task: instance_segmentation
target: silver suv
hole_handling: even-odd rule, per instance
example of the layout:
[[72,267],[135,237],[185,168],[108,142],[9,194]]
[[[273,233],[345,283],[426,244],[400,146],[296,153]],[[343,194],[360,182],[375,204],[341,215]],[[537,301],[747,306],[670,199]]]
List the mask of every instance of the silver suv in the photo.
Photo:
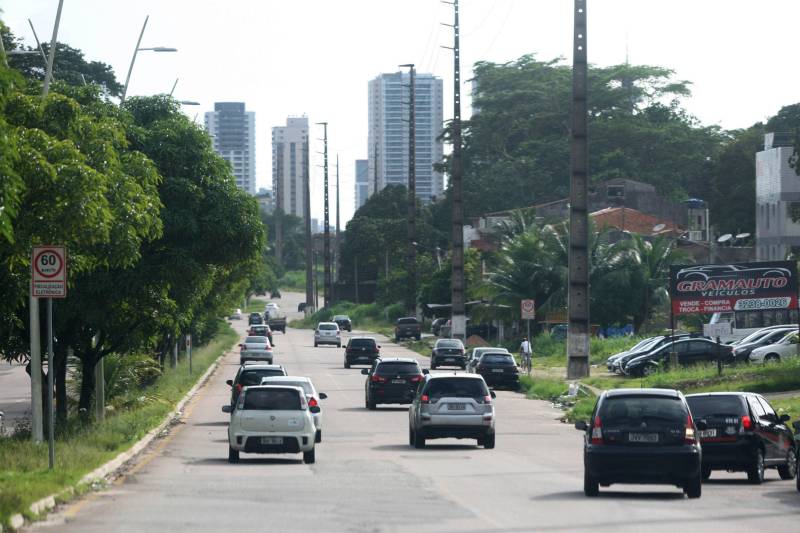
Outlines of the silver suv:
[[427,439],[446,438],[466,438],[477,439],[478,445],[490,449],[495,447],[495,412],[492,400],[496,397],[494,391],[489,390],[483,378],[475,374],[449,374],[427,375],[418,388],[409,411],[409,444],[417,448],[424,448]]

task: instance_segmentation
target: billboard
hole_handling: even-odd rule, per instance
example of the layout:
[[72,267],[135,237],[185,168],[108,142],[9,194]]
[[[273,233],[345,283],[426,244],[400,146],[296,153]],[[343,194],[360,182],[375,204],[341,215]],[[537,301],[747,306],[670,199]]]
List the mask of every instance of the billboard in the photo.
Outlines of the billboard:
[[790,261],[753,262],[751,263],[700,265],[682,265],[670,267],[670,294],[673,314],[707,313],[772,309],[797,309],[797,274],[796,263]]

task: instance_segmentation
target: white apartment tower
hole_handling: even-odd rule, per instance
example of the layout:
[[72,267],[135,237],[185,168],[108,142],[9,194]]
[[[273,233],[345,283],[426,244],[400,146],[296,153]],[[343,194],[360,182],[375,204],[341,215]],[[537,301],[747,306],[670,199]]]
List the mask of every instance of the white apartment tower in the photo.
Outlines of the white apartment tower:
[[275,207],[282,209],[285,213],[304,218],[304,191],[306,174],[308,167],[307,163],[308,137],[308,117],[287,117],[286,126],[272,128],[272,169],[273,199]]
[[255,194],[256,185],[255,166],[255,112],[245,110],[245,102],[216,102],[214,106],[214,112],[205,112],[205,129],[212,138],[213,148],[218,154],[229,162],[232,168],[236,184],[240,188],[251,194]]
[[789,252],[796,253],[800,250],[800,223],[792,221],[792,209],[800,200],[800,180],[797,173],[789,162],[794,152],[794,137],[792,133],[777,132],[766,134],[764,150],[756,153],[756,255],[758,261],[785,260]]
[[[369,83],[368,176],[375,176],[376,166],[378,191],[390,184],[408,184],[409,109],[407,104],[409,99],[409,75],[406,71],[379,75]],[[433,165],[443,159],[443,144],[440,138],[443,130],[443,81],[431,74],[417,73],[415,77],[416,149],[416,194],[419,199],[426,203],[441,196],[444,188],[443,175],[433,169]],[[371,194],[376,191],[373,178],[370,187]]]

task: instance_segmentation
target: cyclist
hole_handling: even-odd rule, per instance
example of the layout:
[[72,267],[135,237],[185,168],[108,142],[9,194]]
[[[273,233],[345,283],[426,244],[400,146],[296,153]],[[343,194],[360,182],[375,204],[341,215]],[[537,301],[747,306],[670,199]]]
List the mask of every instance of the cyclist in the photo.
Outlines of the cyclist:
[[531,344],[527,337],[525,336],[522,341],[520,348],[520,353],[522,361],[522,365],[528,374],[530,374],[532,367],[532,353]]

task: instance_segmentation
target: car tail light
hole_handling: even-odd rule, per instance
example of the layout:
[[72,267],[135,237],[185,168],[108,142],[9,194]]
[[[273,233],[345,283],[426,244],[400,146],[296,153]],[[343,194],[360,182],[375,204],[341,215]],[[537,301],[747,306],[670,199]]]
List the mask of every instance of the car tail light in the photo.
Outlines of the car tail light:
[[385,377],[377,375],[373,375],[371,378],[372,383],[373,382],[380,383],[384,383],[387,381]]
[[319,405],[317,400],[313,397],[308,400],[308,406],[311,407],[316,407]]
[[426,404],[430,402],[430,399],[428,395],[427,394],[423,394],[420,399],[422,403],[426,403]]
[[412,376],[410,380],[413,384],[414,383],[421,381],[424,377],[424,375],[415,375],[417,376]]
[[686,444],[696,444],[697,442],[696,435],[692,418],[690,413],[687,417],[685,429],[684,442]]
[[746,415],[741,417],[741,427],[743,431],[749,431],[753,429],[753,424],[752,419],[748,416]]
[[492,399],[490,395],[486,395],[485,397],[484,395],[483,402],[486,404],[490,404],[492,403]]
[[601,420],[599,415],[595,417],[594,422],[592,427],[591,438],[591,444],[596,445],[603,444],[602,429]]

